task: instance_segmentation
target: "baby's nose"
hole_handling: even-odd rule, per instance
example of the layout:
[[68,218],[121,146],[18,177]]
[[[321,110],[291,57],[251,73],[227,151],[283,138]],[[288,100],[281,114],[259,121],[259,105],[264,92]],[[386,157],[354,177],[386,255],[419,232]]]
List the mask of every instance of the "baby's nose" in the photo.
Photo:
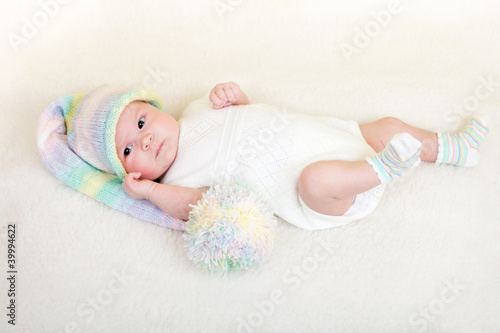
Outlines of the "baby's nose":
[[142,148],[145,152],[146,151],[151,147],[151,145],[153,138],[153,134],[151,133],[147,133],[149,134],[144,135],[142,141]]

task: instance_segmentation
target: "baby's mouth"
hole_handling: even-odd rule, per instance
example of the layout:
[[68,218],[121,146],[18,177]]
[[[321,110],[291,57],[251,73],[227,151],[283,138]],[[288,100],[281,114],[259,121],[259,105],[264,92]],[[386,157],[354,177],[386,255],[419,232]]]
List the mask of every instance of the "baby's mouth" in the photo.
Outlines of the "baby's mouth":
[[155,155],[155,158],[157,158],[164,144],[164,140],[163,143],[162,141],[158,147],[157,147]]

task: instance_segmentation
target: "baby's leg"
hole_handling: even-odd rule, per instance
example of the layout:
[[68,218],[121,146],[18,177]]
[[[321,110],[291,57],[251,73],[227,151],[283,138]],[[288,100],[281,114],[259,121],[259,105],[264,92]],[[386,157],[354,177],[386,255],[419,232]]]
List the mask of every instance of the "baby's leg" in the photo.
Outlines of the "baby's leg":
[[471,166],[477,164],[479,157],[479,147],[482,140],[488,133],[488,118],[473,118],[460,132],[453,134],[436,133],[411,126],[396,118],[384,118],[375,122],[360,126],[362,134],[367,142],[378,154],[363,161],[350,162],[346,161],[321,161],[310,165],[303,170],[300,176],[298,186],[299,193],[303,201],[312,209],[320,213],[330,215],[343,215],[351,206],[355,195],[362,193],[380,184],[385,183],[407,171],[418,164],[420,160],[430,162],[443,163],[460,166]]
[[415,127],[411,126],[396,118],[391,117],[387,117],[365,125],[360,125],[361,132],[367,142],[377,153],[381,151],[397,133],[408,133],[422,143],[422,147],[420,157],[422,161],[435,162],[438,154],[438,138],[436,133]]
[[298,184],[298,191],[301,198],[308,207],[322,214],[337,216],[343,215],[351,206],[355,195],[366,191],[373,188],[381,183],[377,175],[369,164],[365,161],[357,161],[353,162],[345,161],[320,161],[307,166],[301,173]]
[[488,134],[488,129],[489,117],[473,117],[466,126],[459,132],[450,134],[446,133],[435,133],[409,125],[396,118],[383,118],[375,122],[360,126],[361,131],[366,141],[374,150],[378,152],[382,150],[392,137],[398,133],[409,133],[422,143],[422,150],[420,156],[422,161],[466,167],[470,167],[476,165],[479,161],[479,150],[481,142]]
[[380,184],[385,183],[407,171],[420,162],[419,156],[421,148],[420,142],[408,134],[397,134],[380,153],[363,161],[320,161],[307,166],[301,173],[298,184],[298,190],[301,198],[308,207],[322,214],[338,216],[344,214],[352,204],[354,196],[369,190]]

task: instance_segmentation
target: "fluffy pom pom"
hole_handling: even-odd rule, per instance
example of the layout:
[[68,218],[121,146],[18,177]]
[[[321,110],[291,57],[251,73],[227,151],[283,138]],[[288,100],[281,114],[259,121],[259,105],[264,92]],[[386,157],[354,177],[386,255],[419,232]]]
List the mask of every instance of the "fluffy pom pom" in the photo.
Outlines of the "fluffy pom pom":
[[260,195],[250,189],[246,184],[240,183],[214,185],[204,194],[202,199],[195,205],[191,211],[184,236],[188,258],[203,268],[224,275],[229,272],[258,266],[271,253],[275,237],[274,230],[276,219],[269,206]]

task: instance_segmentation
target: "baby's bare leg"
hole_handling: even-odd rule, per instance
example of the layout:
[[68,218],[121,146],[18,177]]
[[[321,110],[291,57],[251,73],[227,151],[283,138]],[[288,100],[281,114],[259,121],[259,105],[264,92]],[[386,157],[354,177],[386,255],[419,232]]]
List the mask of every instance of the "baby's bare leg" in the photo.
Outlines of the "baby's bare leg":
[[338,216],[343,215],[351,206],[355,195],[366,191],[378,185],[381,183],[377,175],[371,166],[365,161],[357,161],[353,162],[345,161],[320,161],[307,166],[301,173],[298,184],[298,190],[301,198],[308,207],[322,214]]
[[352,204],[354,196],[367,191],[382,183],[386,183],[408,171],[420,162],[421,143],[408,133],[401,133],[394,136],[383,150],[375,156],[368,157],[363,161],[320,161],[307,166],[302,172],[299,178],[298,187],[299,195],[308,207],[322,214],[339,216],[344,214]]
[[367,142],[377,153],[383,150],[384,148],[395,135],[399,133],[408,133],[421,142],[422,146],[420,157],[422,161],[431,162],[435,162],[438,154],[438,143],[437,134],[430,131],[411,126],[396,118],[391,117],[387,117],[365,125],[360,125],[361,132]]
[[[461,166],[471,166],[477,164],[480,141],[488,134],[488,118],[473,118],[464,129],[456,134],[440,134],[411,126],[396,118],[384,118],[374,122],[360,126],[362,134],[366,141],[378,154],[363,161],[350,162],[344,161],[322,161],[312,164],[305,168],[300,176],[298,184],[299,194],[306,205],[317,212],[329,215],[342,215],[349,209],[352,204],[354,196],[401,175],[417,165],[421,160],[429,162],[444,163]],[[442,140],[438,142],[438,134]]]

